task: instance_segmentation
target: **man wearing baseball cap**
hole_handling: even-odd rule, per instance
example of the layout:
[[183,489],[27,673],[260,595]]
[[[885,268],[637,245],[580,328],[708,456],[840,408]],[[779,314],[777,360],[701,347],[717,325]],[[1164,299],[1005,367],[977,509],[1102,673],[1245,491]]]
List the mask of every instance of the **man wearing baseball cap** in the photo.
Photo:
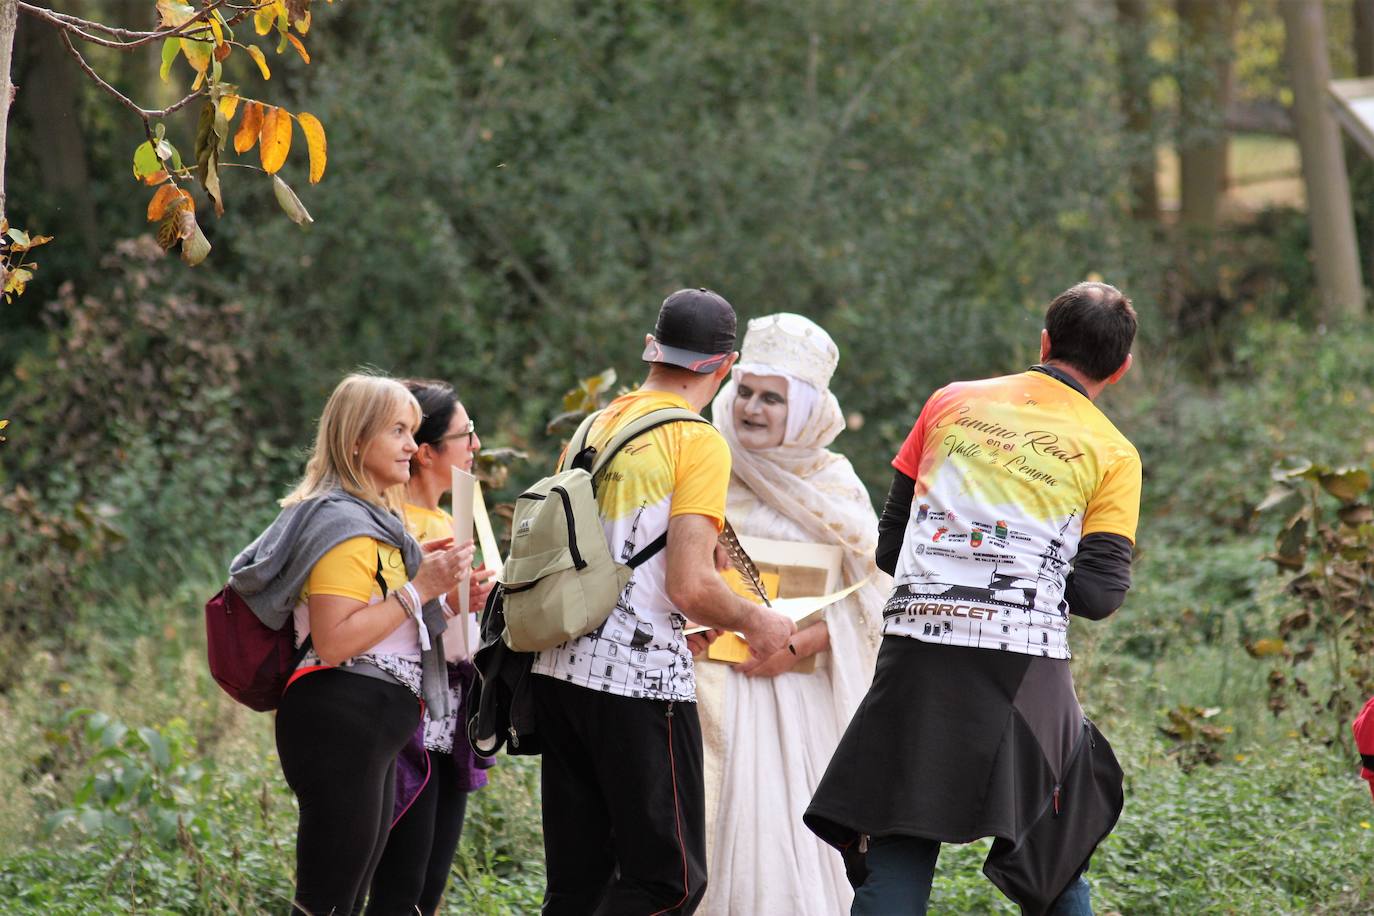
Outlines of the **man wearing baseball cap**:
[[[764,658],[784,648],[796,627],[788,617],[735,596],[716,571],[715,550],[724,515],[731,462],[728,445],[710,423],[683,421],[660,426],[629,442],[598,477],[597,498],[603,529],[614,555],[623,563],[667,532],[666,548],[638,565],[610,616],[596,631],[540,653],[532,668],[543,757],[541,787],[547,878],[543,914],[692,914],[706,887],[701,729],[697,713],[692,648],[684,629],[687,621],[743,633],[753,651]],[[711,401],[735,362],[736,315],[729,302],[715,292],[702,288],[676,291],[663,302],[654,331],[645,337],[644,361],[651,365],[641,388],[613,400],[592,425],[587,441],[600,449],[632,421],[660,408],[675,407],[698,413]]]

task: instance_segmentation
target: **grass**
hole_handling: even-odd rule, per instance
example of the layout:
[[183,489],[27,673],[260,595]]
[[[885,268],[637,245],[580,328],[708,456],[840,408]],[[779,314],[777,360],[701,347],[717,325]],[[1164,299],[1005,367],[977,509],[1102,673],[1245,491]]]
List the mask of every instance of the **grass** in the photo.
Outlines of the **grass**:
[[[1085,705],[1111,739],[1127,775],[1127,805],[1122,821],[1096,857],[1090,878],[1101,913],[1374,913],[1374,882],[1366,865],[1374,855],[1374,807],[1348,756],[1296,737],[1289,721],[1273,718],[1263,706],[1265,667],[1239,649],[1239,634],[1282,610],[1277,592],[1247,587],[1262,539],[1256,535],[1189,565],[1194,549],[1156,550],[1141,562],[1128,608],[1104,625],[1077,622],[1075,672]],[[113,909],[131,913],[251,913],[280,908],[289,893],[295,803],[279,774],[268,716],[248,712],[221,695],[204,670],[199,620],[190,601],[209,585],[145,606],[156,633],[124,642],[82,625],[83,659],[41,652],[32,657],[20,686],[0,701],[0,752],[17,764],[0,771],[0,893],[5,912],[71,914]],[[184,723],[186,760],[206,764],[213,775],[204,791],[189,786],[173,805],[186,824],[202,818],[205,828],[160,845],[145,826],[129,837],[86,831],[72,824],[46,835],[43,818],[71,802],[84,777],[105,764],[74,727],[61,725],[61,711],[79,704],[93,705],[131,726]],[[538,823],[538,760],[502,759],[488,788],[474,798],[443,913],[496,914],[534,912],[542,892],[542,851]],[[1233,728],[1220,765],[1182,772],[1155,728],[1162,709],[1180,703],[1221,706],[1220,720]],[[987,843],[945,849],[932,898],[933,913],[1014,913],[979,872]]]

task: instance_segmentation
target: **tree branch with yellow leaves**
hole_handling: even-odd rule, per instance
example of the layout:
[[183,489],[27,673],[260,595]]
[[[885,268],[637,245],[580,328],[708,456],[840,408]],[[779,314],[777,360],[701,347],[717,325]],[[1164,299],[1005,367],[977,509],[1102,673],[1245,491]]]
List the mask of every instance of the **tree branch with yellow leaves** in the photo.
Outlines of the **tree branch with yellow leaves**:
[[[63,46],[81,72],[104,93],[141,120],[146,140],[133,150],[133,177],[154,189],[147,211],[148,220],[158,224],[156,235],[165,250],[180,245],[182,259],[193,266],[203,261],[212,247],[197,222],[195,196],[186,188],[199,183],[218,217],[224,212],[220,156],[225,152],[235,115],[242,109],[240,124],[233,132],[235,154],[244,155],[258,145],[261,167],[250,167],[271,176],[275,198],[288,217],[301,225],[312,221],[303,204],[279,174],[290,152],[294,125],[299,125],[307,145],[309,182],[320,181],[328,158],[324,125],[310,112],[292,113],[279,106],[246,97],[223,77],[223,62],[239,49],[251,59],[265,82],[272,77],[262,45],[275,34],[277,55],[293,49],[307,65],[311,58],[303,42],[311,23],[310,0],[150,0],[158,15],[158,28],[147,30],[127,29],[20,0],[0,0],[0,273],[6,298],[20,294],[38,265],[26,261],[28,250],[50,239],[10,228],[5,220],[4,160],[8,111],[16,90],[9,82],[16,16],[21,13],[59,32]],[[142,106],[102,76],[79,49],[81,44],[130,52],[161,42],[161,79],[170,82],[178,60],[184,60],[192,75],[186,95],[162,109]],[[185,160],[167,136],[165,118],[201,99],[192,160]],[[250,22],[253,35],[238,39],[234,28]]]

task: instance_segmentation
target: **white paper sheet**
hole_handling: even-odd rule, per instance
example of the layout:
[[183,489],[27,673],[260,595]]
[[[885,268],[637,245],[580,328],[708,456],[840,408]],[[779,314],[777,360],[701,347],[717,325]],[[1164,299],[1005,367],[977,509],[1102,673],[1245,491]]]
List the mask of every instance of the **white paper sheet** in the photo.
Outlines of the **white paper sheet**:
[[[473,475],[457,467],[452,467],[452,513],[455,544],[460,544],[473,539],[474,505],[477,482]],[[472,637],[473,621],[470,612],[469,588],[470,584],[470,574],[460,579],[458,592],[459,602],[459,618],[449,628],[449,632],[456,631],[456,645],[449,647],[452,651],[445,653],[453,660],[464,660],[472,657],[476,642]]]
[[[784,614],[795,622],[800,623],[817,612],[843,599],[869,582],[871,575],[842,590],[822,596],[788,598],[784,599],[772,599],[771,608]],[[694,625],[684,629],[684,634],[689,635],[711,629],[706,626]]]
[[495,578],[498,582],[503,574],[503,564],[498,545],[485,504],[480,481],[475,481],[473,511],[478,543],[485,567],[494,573]]

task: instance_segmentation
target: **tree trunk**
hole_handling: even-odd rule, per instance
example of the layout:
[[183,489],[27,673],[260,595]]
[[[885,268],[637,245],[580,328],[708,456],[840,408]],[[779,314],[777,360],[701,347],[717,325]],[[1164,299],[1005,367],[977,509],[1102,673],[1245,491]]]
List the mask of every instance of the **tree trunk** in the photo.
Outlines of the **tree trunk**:
[[1354,50],[1357,76],[1364,77],[1374,76],[1374,0],[1352,0],[1354,28],[1353,32]]
[[1344,152],[1339,129],[1327,106],[1327,87],[1330,77],[1323,9],[1320,0],[1280,0],[1279,5],[1285,27],[1285,55],[1294,98],[1294,115],[1297,128],[1318,279],[1322,302],[1322,318],[1327,321],[1364,314],[1364,294]]
[[[1352,0],[1353,14],[1353,36],[1356,73],[1358,77],[1374,77],[1374,0]],[[1374,245],[1366,241],[1365,248],[1365,268],[1374,279]]]
[[18,8],[16,0],[0,0],[0,220],[4,219],[6,211],[5,174],[8,120],[14,89],[11,79],[11,69]]
[[91,264],[97,263],[100,244],[97,218],[90,187],[90,175],[86,144],[78,109],[82,75],[61,45],[58,31],[29,17],[19,25],[12,71],[25,90],[14,102],[15,116],[25,128],[16,138],[16,162],[35,162],[42,187],[62,200],[60,208],[49,217],[50,225],[39,227],[47,234],[62,233],[65,243],[79,242]]
[[1237,0],[1177,0],[1177,10],[1182,29],[1182,45],[1196,55],[1202,65],[1186,72],[1180,87],[1180,183],[1181,219],[1186,224],[1208,227],[1215,225],[1225,184],[1228,144],[1224,126],[1224,116],[1231,92],[1232,74],[1232,42],[1237,16]]
[[1137,219],[1154,221],[1158,219],[1159,201],[1156,174],[1154,112],[1150,94],[1150,72],[1147,23],[1147,0],[1116,0],[1119,70],[1121,85],[1121,103],[1129,135],[1144,147],[1131,163],[1129,179],[1133,214]]

